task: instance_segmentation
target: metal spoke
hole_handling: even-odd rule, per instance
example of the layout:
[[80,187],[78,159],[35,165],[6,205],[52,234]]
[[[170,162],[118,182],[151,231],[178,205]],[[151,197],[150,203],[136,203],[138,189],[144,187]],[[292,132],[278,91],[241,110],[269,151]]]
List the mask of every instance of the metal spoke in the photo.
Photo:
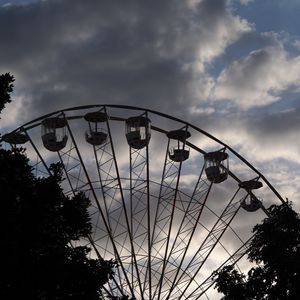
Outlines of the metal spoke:
[[190,272],[192,274],[192,280],[190,280],[184,289],[181,296],[177,300],[181,299],[197,275],[214,248],[217,244],[226,230],[229,226],[232,221],[240,208],[240,200],[233,202],[237,194],[238,194],[239,188],[235,193],[232,198],[211,230],[204,240],[199,248],[191,260],[186,268],[186,272]]
[[[115,275],[101,291],[103,297],[115,298],[128,296],[134,299],[155,300],[209,299],[214,280],[210,273],[211,261],[222,252],[224,260],[216,259],[216,271],[231,263],[236,265],[245,253],[251,238],[245,243],[241,236],[249,236],[251,227],[262,219],[262,214],[255,214],[256,207],[268,215],[268,211],[260,201],[260,193],[256,196],[248,183],[255,182],[257,188],[262,182],[265,186],[261,196],[272,197],[267,203],[285,203],[280,194],[260,172],[232,148],[200,128],[183,120],[153,110],[130,106],[100,104],[69,108],[44,115],[21,126],[10,133],[0,137],[0,143],[5,142],[13,149],[27,141],[30,161],[36,176],[51,176],[50,164],[57,161],[61,163],[65,179],[62,183],[63,192],[70,197],[82,191],[92,201],[88,210],[93,230],[89,236],[81,240],[72,242],[72,246],[85,245],[92,249],[89,255],[100,260],[114,259],[118,264],[115,270]],[[140,116],[145,120],[150,120],[152,133],[145,139],[130,143],[128,131],[135,140],[143,123],[135,127],[134,123]],[[247,233],[233,224],[244,222],[243,214],[252,213],[254,217],[247,221]],[[238,175],[234,171],[246,170],[252,177],[242,181],[239,176],[246,177],[246,172]],[[222,176],[214,177],[214,172],[219,169],[223,171]],[[82,134],[82,122],[88,130],[86,135]],[[120,133],[126,126],[126,135],[120,139]],[[60,136],[58,132],[66,132],[67,136]],[[37,137],[37,131],[42,132],[42,137]],[[231,167],[224,163],[229,158]],[[93,141],[93,136],[103,139]],[[41,145],[51,152],[40,149]],[[124,146],[125,137],[129,145]],[[189,151],[185,149],[193,150],[191,157]],[[200,145],[206,145],[204,150]]]

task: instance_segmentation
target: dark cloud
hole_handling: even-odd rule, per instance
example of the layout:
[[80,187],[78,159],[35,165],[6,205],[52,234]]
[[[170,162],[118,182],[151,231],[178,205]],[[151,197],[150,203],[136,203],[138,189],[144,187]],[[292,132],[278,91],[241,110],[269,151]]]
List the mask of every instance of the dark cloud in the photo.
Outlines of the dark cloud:
[[[230,43],[246,30],[247,26],[231,15],[225,0],[211,1],[202,1],[193,5],[187,1],[125,1],[84,1],[55,0],[35,3],[25,6],[11,6],[0,9],[0,37],[4,42],[0,49],[0,67],[14,73],[17,79],[17,90],[30,96],[35,113],[54,110],[58,108],[89,103],[124,103],[175,111],[195,100],[195,86],[199,90],[196,94],[201,94],[201,85],[205,86],[207,74],[204,65],[223,52],[225,46]],[[194,67],[197,62],[200,69]]]
[[295,133],[299,131],[300,115],[300,107],[289,110],[291,111],[285,111],[277,113],[266,115],[262,118],[256,118],[255,124],[252,128],[254,129],[257,135],[259,134],[262,139],[264,135],[266,137],[270,137],[273,139],[277,137],[282,140],[282,136],[287,132],[291,133]]

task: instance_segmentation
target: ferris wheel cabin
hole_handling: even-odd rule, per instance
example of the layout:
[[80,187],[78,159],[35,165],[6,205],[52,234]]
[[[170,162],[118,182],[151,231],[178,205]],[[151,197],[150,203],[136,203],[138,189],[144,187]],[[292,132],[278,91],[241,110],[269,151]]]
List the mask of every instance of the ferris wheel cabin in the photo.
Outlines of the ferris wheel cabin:
[[126,120],[126,136],[129,146],[135,149],[141,149],[148,145],[151,137],[151,121],[147,117],[141,116],[137,116],[135,117],[131,117]]
[[84,117],[84,118],[89,124],[89,128],[86,132],[85,134],[85,138],[88,143],[92,145],[98,146],[103,144],[107,141],[107,137],[108,135],[104,129],[103,128],[102,129],[100,124],[106,122],[108,118],[106,113],[99,111],[95,112],[87,113]]
[[214,151],[216,152],[211,152],[207,153],[204,155],[205,163],[205,169],[206,175],[208,180],[214,183],[220,183],[226,180],[228,176],[229,166],[228,158],[228,154],[222,151]]
[[190,132],[185,129],[178,129],[180,130],[175,130],[167,132],[167,137],[171,140],[175,141],[175,143],[171,142],[171,146],[169,147],[168,154],[170,159],[175,162],[181,162],[186,160],[190,157],[189,156],[190,151],[188,147],[186,147],[186,140],[191,136]]
[[248,197],[245,198],[241,203],[241,207],[245,210],[249,212],[254,212],[261,208],[262,206],[262,201],[255,196],[252,192],[252,190],[258,189],[262,187],[263,186],[262,182],[261,182],[256,179],[251,179],[253,180],[246,181],[239,183],[239,187],[245,189],[248,193]]
[[42,123],[42,136],[43,146],[50,151],[55,152],[60,150],[64,148],[66,145],[68,138],[67,134],[66,129],[67,122],[65,118],[58,117],[54,117],[52,118],[48,118],[43,120]]

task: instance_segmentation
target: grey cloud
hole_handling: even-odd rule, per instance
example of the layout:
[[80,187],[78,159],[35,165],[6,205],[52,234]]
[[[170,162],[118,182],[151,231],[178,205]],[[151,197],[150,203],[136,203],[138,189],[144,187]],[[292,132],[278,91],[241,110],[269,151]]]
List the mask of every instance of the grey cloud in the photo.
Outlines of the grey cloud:
[[30,4],[22,7],[12,6],[0,9],[0,37],[4,42],[0,49],[0,67],[16,75],[16,90],[31,97],[33,115],[59,108],[83,104],[101,102],[134,104],[169,111],[180,110],[193,101],[199,101],[198,95],[207,95],[205,84],[209,75],[205,70],[205,65],[223,52],[225,47],[234,41],[248,29],[247,24],[238,18],[231,15],[225,0],[211,1],[202,1],[193,7],[182,1],[116,1],[85,1],[55,0]]
[[299,82],[300,74],[299,70],[300,62],[300,56],[290,57],[281,43],[277,40],[277,45],[265,47],[251,52],[246,57],[234,61],[220,73],[215,89],[214,96],[216,100],[227,99],[236,105],[243,109],[268,105],[280,100],[283,92],[292,87],[299,87]]
[[[261,70],[266,66],[272,65],[272,59],[277,59],[275,53],[284,54],[280,44],[272,34],[256,34],[247,22],[232,14],[228,6],[229,1],[221,0],[215,1],[203,0],[191,6],[188,1],[104,1],[54,0],[36,3],[22,7],[8,7],[0,9],[0,37],[2,42],[0,49],[0,64],[1,70],[12,72],[16,77],[16,91],[18,104],[13,103],[5,110],[9,114],[12,110],[14,118],[9,118],[5,125],[17,126],[16,119],[21,119],[25,122],[42,114],[63,108],[93,103],[115,103],[142,106],[168,113],[187,120],[214,134],[232,146],[238,148],[246,155],[245,149],[254,141],[263,141],[263,135],[259,135],[260,126],[253,130],[253,118],[245,113],[241,113],[239,105],[226,110],[226,101],[215,102],[209,101],[210,89],[215,80],[206,67],[212,64],[215,58],[221,56],[229,45],[238,41],[256,41],[258,50],[244,56],[248,59],[238,61],[224,70],[225,81],[223,88],[228,90],[237,104],[250,103],[239,92],[260,92],[254,83],[259,82],[264,86]],[[252,77],[238,77],[235,66],[248,69]],[[294,61],[282,56],[277,66],[290,67]],[[267,129],[271,121],[262,122],[263,116],[256,123]],[[192,106],[199,109],[196,114],[191,114]],[[242,88],[253,82],[249,91]],[[265,101],[264,94],[260,94],[259,101]],[[225,97],[227,93],[220,93],[219,98]],[[238,127],[239,135],[235,134]]]
[[300,113],[300,107],[296,108],[295,108],[285,112],[285,111],[277,113],[266,115],[262,118],[255,118],[255,125],[251,127],[255,130],[255,132],[261,136],[261,138],[271,136],[272,139],[277,138],[282,139],[282,136],[287,132],[291,133],[299,131]]

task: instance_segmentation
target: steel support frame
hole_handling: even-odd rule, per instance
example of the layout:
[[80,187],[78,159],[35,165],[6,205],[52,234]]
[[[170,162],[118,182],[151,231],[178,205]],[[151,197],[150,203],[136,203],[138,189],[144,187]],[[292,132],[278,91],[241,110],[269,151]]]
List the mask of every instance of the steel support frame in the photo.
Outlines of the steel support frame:
[[[121,268],[123,274],[128,287],[133,297],[134,296],[134,292],[130,284],[130,281],[127,275],[126,269],[118,253],[117,247],[109,225],[105,217],[105,213],[103,211],[95,190],[92,181],[91,181],[78,147],[74,136],[70,126],[68,122],[67,123],[68,132],[71,138],[71,145],[69,149],[74,152],[71,156],[70,152],[63,154],[68,156],[67,162],[67,166],[70,158],[71,157],[76,161],[80,162],[77,178],[83,183],[83,186],[87,186],[92,194],[99,212],[100,212],[103,222],[109,237],[109,239],[112,244],[113,248],[118,264]],[[82,171],[85,177],[86,183],[81,177],[80,179],[79,175]],[[125,295],[122,289],[118,289],[121,295]],[[116,161],[114,151],[113,152],[113,159],[115,163]],[[71,185],[73,192],[78,190]],[[69,170],[65,168],[66,174],[69,174]],[[117,177],[118,184],[120,179],[118,175]],[[109,135],[109,136],[111,140],[111,135]],[[71,168],[74,169],[74,166]],[[109,126],[108,129],[109,131]]]
[[[159,194],[156,211],[151,240],[151,247],[153,255],[156,258],[161,255],[162,267],[158,280],[158,284],[153,294],[153,298],[157,294],[158,300],[160,300],[164,281],[168,279],[164,277],[164,272],[166,268],[168,261],[170,243],[170,239],[172,231],[172,227],[178,194],[178,190],[182,166],[183,161],[175,162],[169,158],[170,139],[168,139],[164,165]],[[152,262],[152,266],[157,265],[157,262]],[[149,270],[152,274],[153,269]],[[185,142],[184,141],[183,150],[185,146]],[[160,237],[162,233],[164,236]],[[170,207],[170,202],[171,204],[171,210]]]
[[[236,265],[241,258],[244,257],[247,252],[248,249],[252,239],[253,239],[254,235],[253,235],[245,242],[224,262],[214,271],[217,272],[226,266],[232,264],[232,265]],[[213,273],[205,279],[190,295],[191,299],[200,299],[215,282],[213,278]]]
[[[204,264],[216,246],[219,242],[221,238],[240,209],[240,205],[241,199],[234,201],[240,189],[238,188],[229,202],[206,237],[198,249],[189,263],[186,268],[186,273],[190,273],[192,275],[191,279],[187,284],[182,294],[177,300],[180,300],[187,291],[192,282],[193,282]],[[187,294],[189,295],[185,295],[187,299],[192,294]],[[242,200],[243,199],[247,196],[243,196]],[[178,282],[182,278],[179,278]]]
[[[195,187],[181,222],[179,228],[178,232],[176,236],[169,255],[168,260],[174,255],[179,252],[176,259],[179,263],[174,277],[173,282],[165,300],[169,299],[172,293],[175,288],[180,286],[180,282],[176,282],[178,277],[181,270],[190,245],[192,241],[197,228],[199,224],[203,209],[208,198],[212,185],[211,183],[209,184],[206,179],[203,178],[204,168],[204,164],[198,178],[197,183]],[[188,237],[187,243],[184,241]],[[179,239],[179,243],[177,246],[176,244]]]
[[[127,269],[121,259],[126,255],[121,252],[126,252],[130,253],[137,278],[138,286],[141,295],[142,293],[142,284],[139,276],[137,260],[134,249],[132,234],[131,223],[129,219],[129,212],[130,208],[127,206],[124,198],[118,166],[109,123],[109,118],[106,121],[106,129],[108,133],[108,140],[105,144],[98,146],[94,146],[94,152],[99,179],[101,185],[102,197],[105,205],[104,212],[108,226],[108,230],[111,235],[111,242],[114,246],[115,255],[122,269],[122,277],[119,272],[120,281],[124,275],[124,277],[130,289],[130,292],[135,298],[133,286],[133,275],[130,281],[128,274],[128,267]],[[122,243],[118,242],[122,235]],[[105,106],[103,109],[108,116]],[[130,248],[127,247],[127,242],[130,246]],[[122,227],[121,231],[118,230]],[[125,224],[123,223],[125,218]]]
[[[138,251],[139,254],[142,249],[144,253],[143,257],[148,257],[148,265],[151,269],[151,263],[150,259],[151,255],[150,240],[150,230],[151,226],[150,219],[150,197],[149,174],[149,152],[148,145],[141,149],[135,149],[130,147],[129,151],[130,161],[130,207],[131,217],[132,247],[133,252]],[[140,267],[135,270],[138,279],[137,281],[142,284],[142,290],[140,287],[140,295],[143,300],[147,295],[147,289],[149,294],[149,299],[151,299],[151,276],[146,270],[142,273],[143,268],[147,268],[142,261],[144,259],[140,257],[135,259]],[[144,219],[147,220],[145,225]],[[133,276],[134,271],[133,269],[132,274]],[[148,289],[146,288],[148,283]]]

